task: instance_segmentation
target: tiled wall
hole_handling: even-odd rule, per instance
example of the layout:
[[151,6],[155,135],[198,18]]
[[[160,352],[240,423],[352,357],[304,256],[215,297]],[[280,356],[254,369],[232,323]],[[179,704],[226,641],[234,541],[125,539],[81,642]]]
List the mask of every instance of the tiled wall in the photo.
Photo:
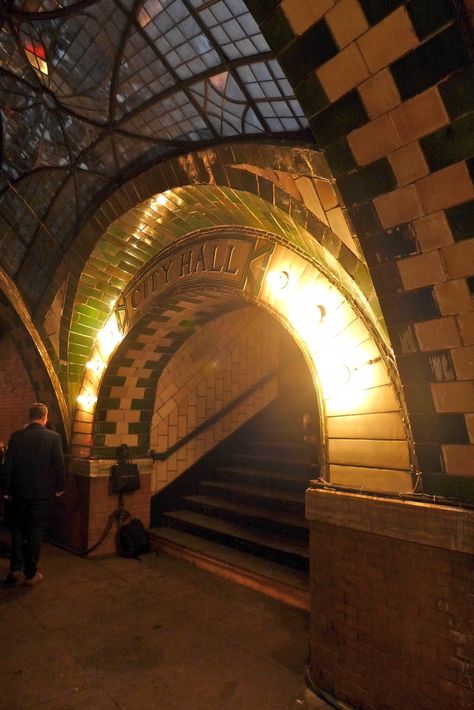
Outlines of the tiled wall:
[[396,353],[413,426],[421,469],[425,472],[446,472],[463,476],[474,473],[474,325],[473,304],[474,282],[474,192],[472,181],[474,142],[472,29],[461,15],[463,3],[389,0],[322,0],[305,3],[293,0],[248,1],[250,7],[288,75],[309,118],[315,136],[328,161],[371,271]]
[[272,317],[257,308],[250,307],[223,316],[205,325],[184,343],[165,368],[158,383],[156,406],[151,425],[150,447],[158,452],[166,451],[182,438],[228,406],[234,400],[260,382],[259,386],[211,426],[200,432],[164,461],[157,461],[151,483],[152,491],[157,491],[175,478],[275,398],[278,392],[278,376],[265,377],[278,369],[279,360],[278,333],[280,327]]

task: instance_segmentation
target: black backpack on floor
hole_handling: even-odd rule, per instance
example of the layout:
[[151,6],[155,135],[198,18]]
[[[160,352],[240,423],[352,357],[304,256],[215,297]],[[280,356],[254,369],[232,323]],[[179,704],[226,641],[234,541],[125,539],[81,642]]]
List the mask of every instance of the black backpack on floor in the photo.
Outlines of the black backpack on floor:
[[142,521],[137,518],[131,518],[122,524],[119,533],[119,539],[120,555],[126,558],[138,558],[143,554],[149,553],[151,549],[150,543]]

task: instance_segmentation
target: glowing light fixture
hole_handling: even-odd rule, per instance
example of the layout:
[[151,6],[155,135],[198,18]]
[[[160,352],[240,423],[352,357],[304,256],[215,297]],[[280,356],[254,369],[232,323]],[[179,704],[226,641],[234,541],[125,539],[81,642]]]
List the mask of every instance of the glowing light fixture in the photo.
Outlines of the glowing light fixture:
[[343,364],[339,364],[334,371],[334,376],[337,383],[341,385],[345,385],[348,384],[351,378],[351,370],[347,365]]
[[105,363],[104,365],[103,361],[98,358],[96,358],[89,360],[86,364],[87,369],[88,369],[92,371],[97,374],[99,374],[105,367]]
[[289,274],[287,270],[283,270],[278,272],[269,272],[268,278],[270,285],[275,289],[282,290],[286,288],[289,282]]
[[121,340],[122,340],[123,336],[119,329],[117,321],[114,314],[112,314],[103,329],[99,331],[97,336],[103,355],[105,355],[105,360],[110,355]]
[[316,307],[316,317],[317,323],[322,323],[324,320],[326,316],[326,308],[322,305],[318,304]]
[[82,405],[88,408],[95,404],[97,401],[97,397],[89,392],[87,392],[80,394],[77,398],[77,402]]

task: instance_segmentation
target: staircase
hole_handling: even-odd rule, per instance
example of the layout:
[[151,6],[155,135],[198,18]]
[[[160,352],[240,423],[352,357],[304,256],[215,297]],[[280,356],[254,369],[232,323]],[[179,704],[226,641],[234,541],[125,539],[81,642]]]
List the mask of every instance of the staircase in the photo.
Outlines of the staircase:
[[153,504],[151,538],[156,547],[191,560],[200,565],[301,607],[307,609],[308,585],[308,531],[304,515],[305,492],[311,478],[317,477],[315,445],[307,445],[303,439],[301,402],[289,408],[287,398],[281,395],[278,400],[218,447],[188,472],[157,496]]

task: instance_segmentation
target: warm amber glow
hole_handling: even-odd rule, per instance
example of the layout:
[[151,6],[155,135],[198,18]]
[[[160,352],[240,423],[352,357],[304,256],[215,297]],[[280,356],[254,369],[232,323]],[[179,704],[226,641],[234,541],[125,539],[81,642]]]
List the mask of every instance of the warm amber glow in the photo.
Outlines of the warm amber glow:
[[121,342],[123,335],[120,331],[115,314],[112,314],[103,329],[98,332],[97,338],[103,358],[103,360],[107,360],[110,355],[115,349],[117,345]]
[[94,359],[89,360],[86,364],[87,369],[91,370],[95,373],[98,374],[105,368],[105,364],[98,358],[94,358]]
[[289,274],[287,270],[283,270],[278,272],[270,272],[267,277],[270,285],[274,289],[278,290],[282,290],[286,288],[289,282]]
[[77,398],[77,402],[88,409],[93,407],[93,406],[97,401],[97,397],[89,392],[82,392]]

